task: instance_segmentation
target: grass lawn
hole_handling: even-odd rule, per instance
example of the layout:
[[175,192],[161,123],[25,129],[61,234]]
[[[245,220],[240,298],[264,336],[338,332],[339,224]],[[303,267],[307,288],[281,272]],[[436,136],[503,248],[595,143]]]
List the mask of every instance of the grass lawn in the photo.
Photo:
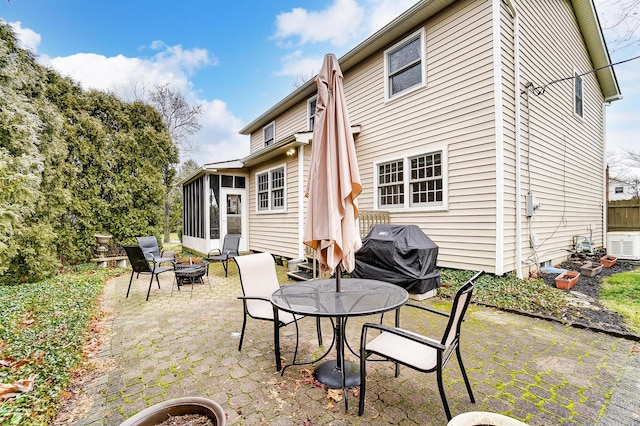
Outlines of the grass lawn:
[[621,273],[610,276],[603,280],[602,286],[600,292],[601,303],[608,308],[618,313],[623,316],[629,329],[636,334],[640,334],[640,269],[637,270]]

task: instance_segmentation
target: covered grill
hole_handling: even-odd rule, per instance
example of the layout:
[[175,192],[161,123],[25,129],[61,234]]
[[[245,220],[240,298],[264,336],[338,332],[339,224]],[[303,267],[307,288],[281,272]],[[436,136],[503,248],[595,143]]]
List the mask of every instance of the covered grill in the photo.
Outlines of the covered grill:
[[403,287],[410,293],[419,294],[425,293],[440,286],[440,275],[436,268],[438,247],[417,225],[375,225],[364,239],[362,247],[355,255],[356,261],[355,270],[350,274],[356,278],[364,278],[380,280],[396,284]]

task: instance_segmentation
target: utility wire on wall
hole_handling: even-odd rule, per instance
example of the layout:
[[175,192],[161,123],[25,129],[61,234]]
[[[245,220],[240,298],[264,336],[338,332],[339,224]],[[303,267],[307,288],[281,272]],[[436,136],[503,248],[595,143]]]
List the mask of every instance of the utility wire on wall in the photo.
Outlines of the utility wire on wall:
[[550,82],[542,86],[535,87],[532,83],[527,83],[526,87],[529,89],[537,96],[544,94],[547,87],[564,81],[572,80],[577,77],[580,77],[597,72],[597,71],[611,67],[638,59],[640,59],[640,56],[636,56],[631,58],[614,63],[603,66],[586,72],[581,74],[569,77],[558,79]]

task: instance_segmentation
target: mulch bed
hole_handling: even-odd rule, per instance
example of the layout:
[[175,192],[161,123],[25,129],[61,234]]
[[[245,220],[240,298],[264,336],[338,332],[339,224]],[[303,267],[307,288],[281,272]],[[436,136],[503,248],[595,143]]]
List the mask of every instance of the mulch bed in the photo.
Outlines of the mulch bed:
[[[569,304],[562,316],[564,320],[606,330],[622,333],[630,332],[624,324],[624,319],[618,314],[609,310],[600,304],[599,294],[602,278],[618,273],[638,269],[639,264],[625,261],[618,260],[611,268],[604,267],[598,275],[591,277],[581,274],[577,282],[568,292],[574,299],[574,303]],[[587,257],[583,258],[575,258],[568,260],[556,266],[563,269],[580,272],[582,265],[590,261],[599,264],[599,256]],[[555,288],[555,278],[558,274],[550,273],[543,273],[542,277],[547,284]]]

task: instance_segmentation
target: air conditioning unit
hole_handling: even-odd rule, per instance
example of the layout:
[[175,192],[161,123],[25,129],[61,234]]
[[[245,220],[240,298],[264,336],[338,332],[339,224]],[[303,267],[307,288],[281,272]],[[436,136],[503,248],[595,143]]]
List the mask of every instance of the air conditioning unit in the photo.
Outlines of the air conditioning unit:
[[633,260],[640,260],[640,232],[607,232],[607,254],[614,256],[620,259]]

